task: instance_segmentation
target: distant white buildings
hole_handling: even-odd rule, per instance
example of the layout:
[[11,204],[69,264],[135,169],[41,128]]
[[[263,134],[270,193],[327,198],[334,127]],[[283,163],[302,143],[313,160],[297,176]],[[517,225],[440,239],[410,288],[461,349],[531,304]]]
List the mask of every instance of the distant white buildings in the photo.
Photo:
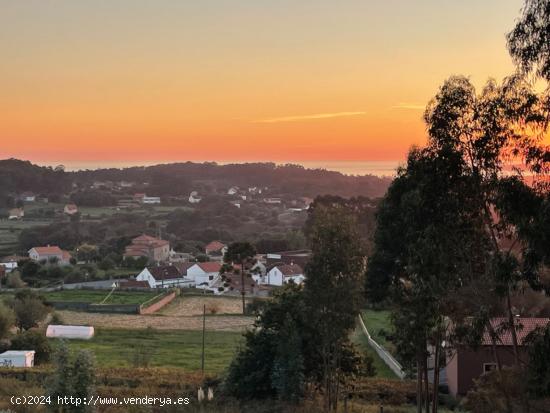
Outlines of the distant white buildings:
[[192,191],[188,199],[189,203],[196,204],[200,203],[202,199],[199,195],[197,191]]
[[229,188],[227,192],[228,195],[236,195],[239,191],[239,187],[235,186],[232,186],[234,187]]
[[161,203],[161,199],[160,197],[156,197],[148,196],[144,193],[135,193],[133,197],[133,201],[143,204],[159,204]]
[[34,193],[30,192],[25,192],[20,195],[19,199],[24,202],[35,202],[36,198],[36,196]]
[[158,197],[144,196],[141,202],[144,204],[160,204],[161,202],[161,201],[160,197]]
[[64,208],[64,213],[70,216],[78,213],[78,208],[76,204],[72,203],[70,204],[66,204]]

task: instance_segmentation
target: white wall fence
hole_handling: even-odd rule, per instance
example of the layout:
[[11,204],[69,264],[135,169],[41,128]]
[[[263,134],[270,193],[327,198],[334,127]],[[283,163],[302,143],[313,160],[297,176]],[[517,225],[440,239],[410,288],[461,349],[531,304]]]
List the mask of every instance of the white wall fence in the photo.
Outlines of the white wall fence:
[[384,362],[400,379],[404,379],[406,375],[402,367],[398,361],[387,351],[374,340],[371,336],[360,314],[359,317],[359,321],[364,334],[366,335],[369,344]]

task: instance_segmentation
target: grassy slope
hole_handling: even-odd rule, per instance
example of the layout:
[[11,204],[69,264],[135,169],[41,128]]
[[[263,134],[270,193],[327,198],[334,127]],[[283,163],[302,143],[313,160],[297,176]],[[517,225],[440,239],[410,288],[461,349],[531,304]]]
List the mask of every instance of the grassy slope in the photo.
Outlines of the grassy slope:
[[[188,371],[197,371],[201,368],[202,331],[169,331],[147,330],[96,329],[96,336],[89,341],[71,340],[67,341],[72,350],[87,349],[94,351],[99,367],[119,367],[132,366],[136,352],[151,353],[150,365],[157,367],[173,367],[182,368]],[[205,370],[210,373],[220,373],[228,366],[242,340],[242,334],[234,332],[207,332],[205,336]]]
[[[79,302],[98,303],[102,302],[109,293],[108,290],[64,290],[58,291],[44,293],[44,295],[48,300],[55,301],[72,301]],[[115,291],[104,304],[140,304],[158,295],[158,292],[137,292]]]
[[367,339],[359,325],[358,324],[353,333],[351,338],[354,344],[356,344],[359,348],[363,350],[372,357],[374,366],[376,370],[376,377],[381,378],[397,379],[397,377],[369,345]]
[[385,330],[387,333],[391,333],[393,328],[391,324],[390,315],[390,311],[386,310],[362,310],[362,316],[363,320],[372,338],[379,344],[392,354],[395,354],[395,349],[392,343],[388,341],[384,336],[379,333],[381,329]]

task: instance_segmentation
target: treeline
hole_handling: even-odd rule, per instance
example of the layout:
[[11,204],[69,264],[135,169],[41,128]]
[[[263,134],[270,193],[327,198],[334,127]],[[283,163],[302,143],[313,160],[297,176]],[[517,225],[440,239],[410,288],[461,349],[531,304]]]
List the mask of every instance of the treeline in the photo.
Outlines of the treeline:
[[70,175],[64,172],[62,168],[41,167],[33,164],[31,162],[14,159],[0,160],[0,206],[5,206],[10,207],[15,205],[14,195],[29,191],[39,195],[43,195],[55,198],[68,192],[71,187],[72,179]]
[[253,163],[221,165],[211,162],[200,163],[186,162],[143,167],[134,167],[122,169],[111,168],[92,171],[81,171],[73,173],[78,181],[127,181],[140,183],[145,182],[151,183],[152,192],[160,194],[180,195],[185,194],[201,185],[210,185],[214,188],[218,186],[226,189],[234,185],[244,187],[266,187],[284,193],[293,193],[297,195],[313,197],[328,193],[347,197],[362,195],[372,197],[382,196],[390,182],[390,178],[382,178],[370,175],[362,176],[349,176],[336,172],[319,169],[307,169],[299,165],[277,165],[273,163]]

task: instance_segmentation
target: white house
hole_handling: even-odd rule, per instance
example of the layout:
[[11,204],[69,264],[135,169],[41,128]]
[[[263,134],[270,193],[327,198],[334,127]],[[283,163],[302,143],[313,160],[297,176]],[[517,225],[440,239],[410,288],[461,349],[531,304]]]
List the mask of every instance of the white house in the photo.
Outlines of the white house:
[[78,208],[76,204],[72,203],[70,204],[66,204],[64,208],[64,213],[68,215],[75,215],[77,212],[78,214]]
[[218,262],[205,262],[201,263],[195,263],[187,269],[187,278],[193,281],[197,288],[204,288],[212,286],[215,283],[219,276],[222,265]]
[[20,195],[20,200],[24,201],[25,202],[35,202],[36,198],[36,195],[31,192],[24,192],[24,193]]
[[62,265],[66,265],[70,264],[70,253],[61,249],[57,246],[48,246],[42,247],[34,247],[29,250],[29,258],[35,261],[48,261],[53,258],[56,259],[58,264]]
[[227,192],[228,195],[234,195],[238,193],[239,191],[239,187],[235,186],[232,186],[234,187],[229,188]]
[[188,199],[189,203],[195,204],[201,202],[202,198],[199,195],[197,191],[192,191]]
[[11,350],[0,354],[0,367],[34,367],[34,361],[35,351],[28,350],[24,350],[18,351]]
[[281,198],[273,197],[269,197],[271,198],[264,198],[263,201],[264,203],[269,204],[281,204],[282,202]]
[[205,246],[205,254],[211,257],[223,257],[227,251],[227,245],[219,241],[215,240],[214,240]]
[[158,197],[144,196],[143,198],[142,196],[141,202],[144,204],[160,204],[161,202],[161,201],[160,197]]
[[18,261],[25,258],[26,257],[9,256],[5,257],[0,260],[0,266],[4,266],[6,273],[9,273],[14,270],[18,268]]
[[147,267],[139,273],[135,280],[138,281],[145,281],[149,283],[150,288],[169,288],[179,286],[192,286],[193,282],[186,277],[186,272],[188,266],[162,265],[164,266]]
[[299,265],[295,264],[277,264],[272,267],[263,278],[261,284],[280,286],[292,280],[295,284],[300,284],[304,281],[305,277],[304,273],[302,269]]

